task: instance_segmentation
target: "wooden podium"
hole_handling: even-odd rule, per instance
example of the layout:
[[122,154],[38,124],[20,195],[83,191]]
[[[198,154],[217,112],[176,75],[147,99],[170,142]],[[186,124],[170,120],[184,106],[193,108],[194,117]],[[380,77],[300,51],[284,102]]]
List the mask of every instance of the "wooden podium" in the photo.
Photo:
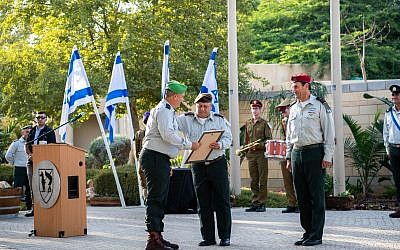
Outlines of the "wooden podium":
[[[87,234],[86,195],[86,181],[85,150],[66,144],[47,144],[45,145],[33,145],[33,176],[32,184],[34,192],[34,234],[38,236],[55,237],[66,237],[83,235]],[[45,203],[45,192],[51,192],[46,194],[52,195],[54,205]],[[59,189],[58,198],[51,191],[55,192]],[[49,164],[53,169],[48,168]]]

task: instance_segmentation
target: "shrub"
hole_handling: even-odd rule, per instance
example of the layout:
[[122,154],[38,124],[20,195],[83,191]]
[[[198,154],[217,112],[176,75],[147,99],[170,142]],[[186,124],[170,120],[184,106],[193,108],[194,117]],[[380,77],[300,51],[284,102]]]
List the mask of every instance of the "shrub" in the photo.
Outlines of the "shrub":
[[[266,206],[272,208],[280,208],[287,207],[288,205],[287,199],[285,194],[284,193],[272,192],[268,192],[268,198],[267,196]],[[251,205],[252,196],[252,192],[247,188],[242,188],[241,190],[241,194],[235,197],[234,204],[235,207],[247,207]]]
[[0,181],[7,181],[11,186],[13,182],[13,167],[9,165],[3,164],[1,164],[0,167]]
[[[109,161],[106,149],[102,137],[98,137],[91,142],[89,146],[89,152],[86,158],[87,161],[86,166],[89,168],[102,168],[104,165],[109,164]],[[114,137],[114,142],[110,145],[110,149],[115,165],[123,165],[127,163],[129,159],[129,155],[131,147],[129,139],[125,137],[118,136]]]
[[[123,166],[117,167],[117,172],[125,200],[126,205],[140,205],[139,196],[138,184],[137,182],[136,171],[133,166],[127,165]],[[94,179],[94,184],[95,192],[98,196],[119,197],[112,169],[101,169]]]
[[94,169],[89,168],[87,169],[86,170],[86,181],[91,180],[89,179],[94,180],[95,177],[100,173],[100,169]]

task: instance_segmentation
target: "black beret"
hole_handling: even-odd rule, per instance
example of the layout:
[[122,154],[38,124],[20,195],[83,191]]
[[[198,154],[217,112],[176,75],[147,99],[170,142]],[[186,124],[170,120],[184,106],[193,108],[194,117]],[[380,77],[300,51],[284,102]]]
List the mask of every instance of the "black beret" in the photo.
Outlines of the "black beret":
[[194,103],[202,102],[203,103],[211,103],[212,101],[212,95],[209,93],[200,93],[195,99]]
[[263,106],[260,100],[251,100],[250,103],[251,107],[257,107],[261,108]]

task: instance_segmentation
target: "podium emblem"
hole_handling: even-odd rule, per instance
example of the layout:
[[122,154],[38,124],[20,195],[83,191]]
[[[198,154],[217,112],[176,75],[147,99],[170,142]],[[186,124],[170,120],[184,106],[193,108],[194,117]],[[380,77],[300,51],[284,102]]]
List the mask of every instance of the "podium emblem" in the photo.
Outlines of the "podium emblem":
[[43,160],[36,167],[34,172],[32,182],[35,201],[39,201],[41,207],[45,208],[49,208],[53,206],[56,202],[58,198],[60,191],[60,177],[57,169],[53,163],[47,160]]

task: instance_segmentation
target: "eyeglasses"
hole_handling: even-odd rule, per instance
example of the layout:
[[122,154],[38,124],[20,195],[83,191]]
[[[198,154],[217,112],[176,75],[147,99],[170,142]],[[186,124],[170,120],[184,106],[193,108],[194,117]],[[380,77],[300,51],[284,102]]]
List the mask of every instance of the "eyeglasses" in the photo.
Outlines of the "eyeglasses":
[[394,92],[390,95],[395,96],[399,96],[400,94],[400,93],[396,92]]
[[48,117],[44,116],[36,116],[36,119],[46,119]]

